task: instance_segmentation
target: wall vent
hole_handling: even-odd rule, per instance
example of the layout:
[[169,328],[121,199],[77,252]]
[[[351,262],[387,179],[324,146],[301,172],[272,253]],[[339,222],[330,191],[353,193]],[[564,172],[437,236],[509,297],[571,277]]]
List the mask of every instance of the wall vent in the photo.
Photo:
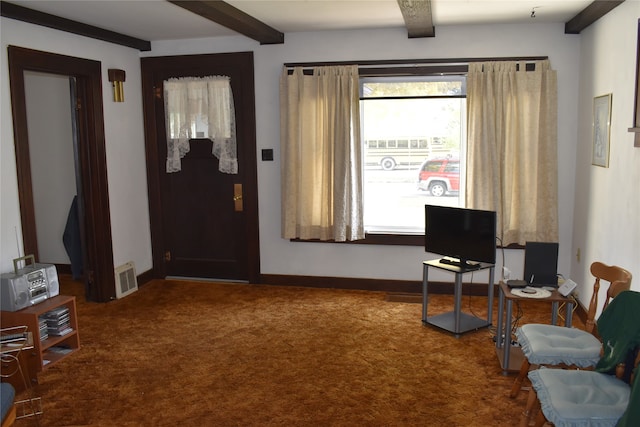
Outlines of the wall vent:
[[120,266],[115,269],[116,291],[116,298],[119,299],[124,297],[138,290],[138,288],[134,262],[130,261]]

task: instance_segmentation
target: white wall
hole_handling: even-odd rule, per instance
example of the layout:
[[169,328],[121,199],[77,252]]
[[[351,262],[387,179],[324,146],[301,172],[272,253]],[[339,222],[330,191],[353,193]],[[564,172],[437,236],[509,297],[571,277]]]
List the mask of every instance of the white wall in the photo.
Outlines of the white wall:
[[[584,304],[590,294],[593,281],[589,272],[589,265],[596,260],[626,268],[633,274],[632,289],[640,291],[640,148],[634,148],[634,135],[626,130],[633,125],[638,20],[640,16],[640,1],[626,1],[583,32],[580,53],[580,67],[582,71],[580,80],[578,111],[579,117],[575,198],[571,266],[572,276],[580,285],[581,298]],[[593,134],[592,119],[593,97],[612,93],[612,101],[609,168],[604,168],[591,165],[591,150]],[[603,286],[600,294],[601,302],[606,290]],[[580,259],[576,256],[579,250],[581,255]]]
[[[106,148],[112,236],[113,240],[114,265],[118,266],[130,260],[134,261],[138,272],[148,271],[152,267],[146,176],[139,51],[10,19],[2,17],[0,23],[1,57],[0,80],[1,107],[0,112],[0,186],[2,197],[0,201],[0,273],[8,272],[13,270],[12,260],[22,254],[22,238],[17,183],[8,72],[7,46],[12,45],[99,61],[102,66]],[[107,68],[125,69],[127,78],[124,84],[125,103],[113,103],[110,83],[107,78]],[[16,240],[20,242],[18,251]]]
[[[278,82],[283,63],[292,62],[382,59],[484,57],[511,56],[549,56],[553,66],[558,72],[559,96],[559,144],[558,153],[560,166],[560,250],[559,271],[567,276],[570,271],[571,244],[575,166],[580,35],[565,35],[563,24],[531,24],[527,25],[444,27],[436,28],[436,37],[428,39],[408,39],[405,30],[369,30],[286,34],[284,45],[261,45],[242,36],[184,41],[166,41],[153,43],[151,52],[143,53],[144,56],[155,56],[242,51],[254,51],[255,57],[257,149],[274,148],[275,161],[258,163],[261,260],[262,274],[327,276],[411,280],[420,280],[422,261],[429,258],[421,247],[326,244],[290,242],[280,238],[279,90]],[[506,265],[517,275],[522,276],[522,251],[507,251]],[[433,275],[434,280],[454,280],[449,275]],[[474,280],[487,280],[483,273],[476,273]]]
[[[253,51],[255,56],[257,149],[274,148],[276,161],[258,163],[261,260],[261,273],[420,280],[422,262],[428,256],[418,247],[293,243],[280,238],[280,184],[278,94],[278,81],[283,62],[379,59],[526,56],[548,55],[558,74],[559,127],[558,131],[560,243],[559,272],[570,276],[580,284],[581,296],[592,281],[588,274],[588,264],[596,259],[624,266],[640,277],[638,269],[640,233],[637,215],[639,211],[640,149],[632,147],[634,138],[625,131],[631,124],[638,10],[638,2],[626,2],[580,35],[564,35],[563,24],[541,24],[490,26],[437,27],[437,37],[430,39],[408,39],[404,30],[369,30],[322,33],[287,33],[285,45],[261,45],[242,36],[152,43],[152,52],[146,53],[3,18],[1,22],[2,57],[1,80],[0,173],[2,196],[0,203],[0,271],[8,271],[16,254],[14,228],[20,233],[20,226],[7,70],[6,46],[10,44],[102,61],[107,157],[115,266],[132,258],[140,273],[152,267],[146,187],[139,57],[241,51]],[[592,96],[610,92],[614,94],[611,165],[607,170],[590,165]],[[127,72],[124,103],[112,103],[106,68],[122,68]],[[505,264],[517,275],[522,275],[521,251],[507,251]],[[582,255],[581,263],[573,256],[579,247]],[[445,276],[433,280],[453,280]],[[479,273],[473,280],[483,280]]]

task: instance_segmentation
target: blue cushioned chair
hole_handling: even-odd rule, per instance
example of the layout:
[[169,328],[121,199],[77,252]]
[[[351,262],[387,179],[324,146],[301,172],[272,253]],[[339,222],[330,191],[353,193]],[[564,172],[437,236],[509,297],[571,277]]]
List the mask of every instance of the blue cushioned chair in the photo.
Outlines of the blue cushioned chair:
[[[537,398],[539,410],[535,426],[542,426],[548,421],[559,427],[636,427],[640,426],[640,356],[640,292],[624,291],[617,296],[598,319],[597,326],[603,337],[603,354],[593,371],[576,370],[550,369],[543,368],[528,372],[532,385],[528,401],[521,425],[528,426]],[[627,364],[633,364],[633,369],[628,368]]]
[[601,342],[595,335],[595,315],[597,310],[599,290],[601,279],[610,283],[604,303],[603,310],[607,307],[610,301],[623,291],[630,289],[632,275],[625,269],[615,266],[609,266],[599,262],[593,262],[590,270],[595,279],[593,293],[591,298],[587,315],[586,330],[545,324],[525,324],[516,330],[516,336],[525,357],[518,375],[515,380],[509,397],[515,398],[521,389],[523,381],[529,371],[540,366],[552,366],[574,368],[593,368],[600,358]]
[[15,395],[15,391],[12,385],[9,383],[2,382],[0,385],[0,396],[2,427],[12,426],[16,418],[16,410],[14,402]]

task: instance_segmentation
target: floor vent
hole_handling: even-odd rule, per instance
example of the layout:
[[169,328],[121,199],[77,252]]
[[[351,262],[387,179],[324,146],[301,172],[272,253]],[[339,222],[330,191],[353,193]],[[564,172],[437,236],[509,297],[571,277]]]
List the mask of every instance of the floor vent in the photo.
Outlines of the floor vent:
[[133,262],[128,262],[120,266],[115,269],[116,289],[116,295],[117,299],[122,298],[138,290],[136,274],[135,270],[135,266]]

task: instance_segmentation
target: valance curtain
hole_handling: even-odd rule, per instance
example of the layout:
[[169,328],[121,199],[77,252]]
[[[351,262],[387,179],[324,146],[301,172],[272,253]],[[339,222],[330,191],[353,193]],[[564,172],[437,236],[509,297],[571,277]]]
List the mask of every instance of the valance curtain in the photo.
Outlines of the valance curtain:
[[282,184],[282,236],[289,239],[293,238],[343,241],[364,239],[362,188],[362,165],[359,103],[358,66],[330,66],[313,68],[313,75],[305,75],[302,68],[295,67],[290,75],[287,69],[283,70],[280,83]]
[[164,92],[167,140],[167,156],[166,169],[167,173],[181,171],[181,160],[189,151],[189,140],[195,138],[210,138],[213,142],[212,152],[219,160],[219,172],[237,175],[238,169],[234,105],[229,76],[210,76],[202,78],[191,77],[170,79],[163,82]]
[[467,87],[468,117],[467,178],[466,205],[470,208],[498,211],[498,233],[504,245],[515,243],[524,244],[528,241],[558,241],[558,181],[557,144],[557,77],[548,60],[535,62],[535,71],[527,71],[525,62],[489,62],[469,64]]

